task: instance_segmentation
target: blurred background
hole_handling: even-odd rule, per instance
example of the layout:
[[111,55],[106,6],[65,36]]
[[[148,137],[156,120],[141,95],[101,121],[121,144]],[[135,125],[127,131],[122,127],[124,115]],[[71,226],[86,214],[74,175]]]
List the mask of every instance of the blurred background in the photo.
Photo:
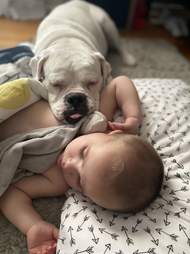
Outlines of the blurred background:
[[[130,37],[163,38],[176,45],[182,53],[184,55],[190,60],[190,0],[89,0],[89,1],[102,7],[107,11],[114,20],[122,35]],[[68,2],[65,0],[0,0],[0,47],[6,47],[13,46],[23,40],[31,40],[33,39],[38,25],[41,19],[45,16],[57,5],[64,2]]]

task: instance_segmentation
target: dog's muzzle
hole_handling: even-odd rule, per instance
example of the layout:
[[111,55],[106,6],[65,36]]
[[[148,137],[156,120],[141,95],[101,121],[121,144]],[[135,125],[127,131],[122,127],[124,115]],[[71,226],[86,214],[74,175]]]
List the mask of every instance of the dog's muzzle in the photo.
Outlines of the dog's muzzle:
[[64,119],[67,123],[72,124],[73,124],[77,122],[82,119],[82,118],[88,114],[87,98],[85,94],[77,92],[78,93],[70,93],[66,95],[64,99],[64,103],[66,106],[66,108],[64,112],[63,113]]

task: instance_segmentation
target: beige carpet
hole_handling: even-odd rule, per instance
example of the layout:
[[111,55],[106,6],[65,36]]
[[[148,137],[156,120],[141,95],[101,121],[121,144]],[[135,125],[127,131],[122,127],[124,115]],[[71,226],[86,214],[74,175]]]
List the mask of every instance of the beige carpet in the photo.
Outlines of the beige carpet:
[[[129,51],[135,55],[137,59],[138,65],[134,67],[126,67],[122,66],[119,58],[115,55],[110,55],[110,61],[112,62],[113,70],[114,75],[122,74],[126,74],[131,78],[168,78],[175,79],[177,78],[182,79],[190,84],[190,63],[179,53],[175,47],[164,41],[160,40],[133,39],[128,41],[123,41],[125,46]],[[25,237],[15,229],[16,228],[12,225],[4,218],[0,214],[0,254],[27,254]],[[38,210],[44,218],[53,223],[59,225],[59,217],[64,198],[51,198],[47,199],[43,199],[35,201],[34,203]]]

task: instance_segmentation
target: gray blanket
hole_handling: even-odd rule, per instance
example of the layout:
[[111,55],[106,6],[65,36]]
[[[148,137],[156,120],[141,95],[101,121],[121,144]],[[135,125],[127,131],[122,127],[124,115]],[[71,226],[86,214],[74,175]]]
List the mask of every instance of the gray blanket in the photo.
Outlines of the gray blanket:
[[65,126],[60,126],[41,129],[35,130],[29,133],[22,134],[11,137],[0,143],[0,196],[2,195],[16,175],[17,169],[21,169],[35,173],[41,173],[50,167],[55,162],[58,155],[75,136],[80,126],[80,123],[73,128],[68,128]]

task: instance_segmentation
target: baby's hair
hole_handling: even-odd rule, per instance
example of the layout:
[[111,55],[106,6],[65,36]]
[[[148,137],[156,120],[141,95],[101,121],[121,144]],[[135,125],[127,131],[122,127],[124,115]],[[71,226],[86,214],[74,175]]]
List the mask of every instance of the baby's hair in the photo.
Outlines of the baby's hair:
[[117,202],[116,208],[112,209],[125,212],[137,212],[147,207],[158,196],[162,186],[164,169],[163,164],[159,156],[153,147],[147,142],[141,138],[137,136],[133,135],[128,135],[121,133],[115,133],[113,135],[115,142],[118,142],[122,145],[126,146],[126,158],[122,158],[119,163],[117,160],[112,169],[115,173],[118,167],[118,174],[114,173],[115,177],[113,177],[112,184]]

